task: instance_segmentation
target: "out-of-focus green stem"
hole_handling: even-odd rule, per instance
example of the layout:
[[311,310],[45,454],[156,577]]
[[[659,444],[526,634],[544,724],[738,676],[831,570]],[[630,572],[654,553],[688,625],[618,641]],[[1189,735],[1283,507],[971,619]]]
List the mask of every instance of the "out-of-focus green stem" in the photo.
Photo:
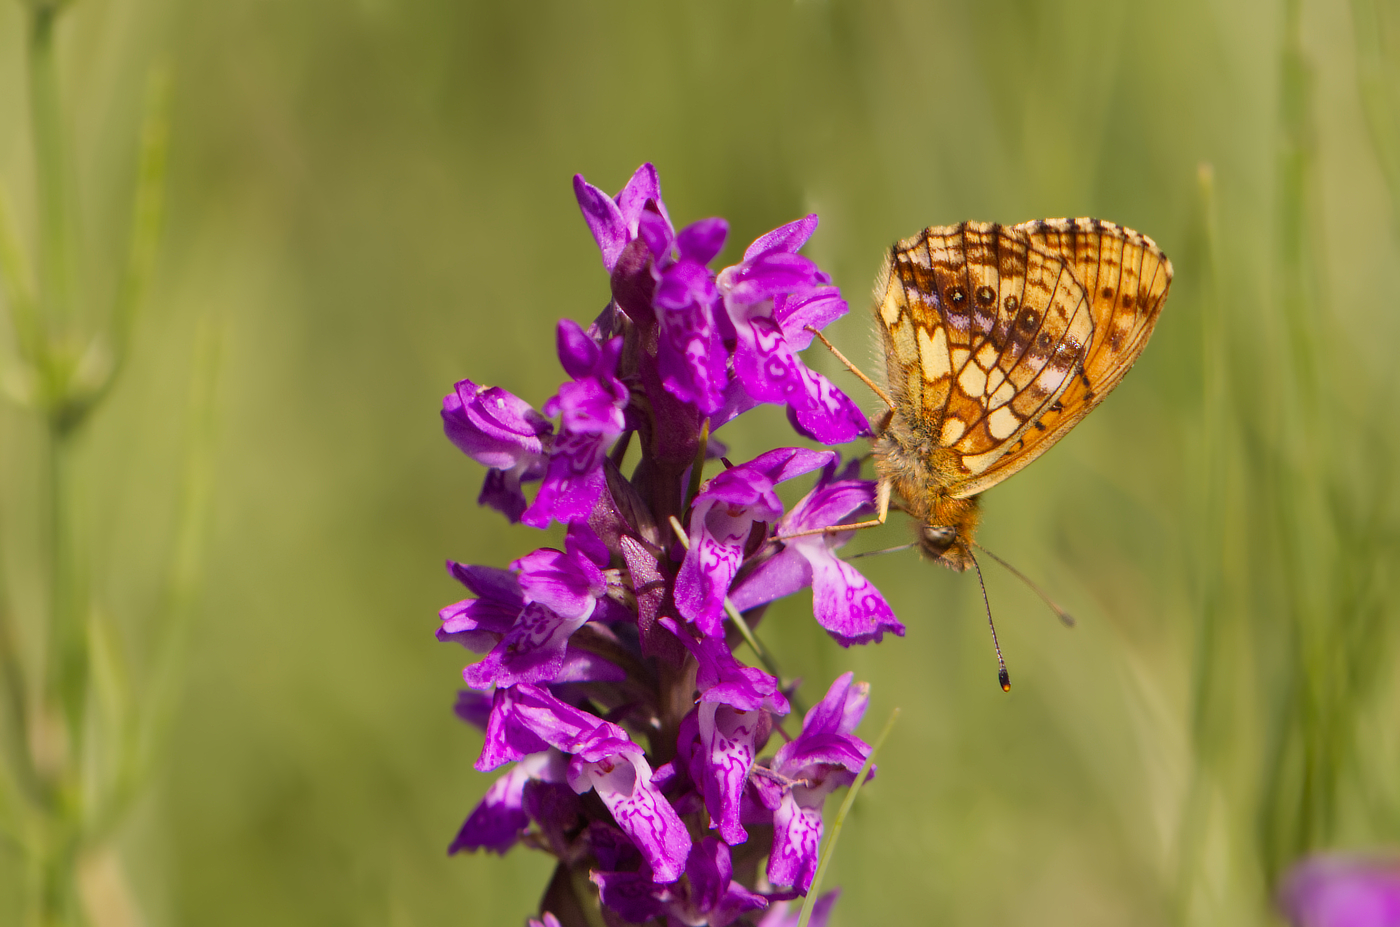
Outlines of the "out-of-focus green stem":
[[1193,907],[1210,815],[1209,795],[1218,771],[1225,680],[1220,678],[1223,645],[1222,610],[1222,574],[1225,556],[1225,469],[1227,409],[1224,328],[1221,312],[1224,301],[1220,292],[1220,267],[1214,171],[1208,163],[1198,168],[1199,205],[1204,266],[1201,307],[1202,395],[1200,477],[1200,508],[1195,520],[1200,528],[1192,543],[1197,559],[1198,609],[1192,665],[1191,772],[1178,835],[1177,884],[1177,922],[1184,925],[1196,920]]
[[52,347],[52,339],[64,340],[71,313],[72,249],[71,210],[67,180],[68,166],[63,136],[55,37],[60,5],[52,3],[37,3],[30,7],[29,56],[30,111],[35,153],[35,168],[39,199],[40,246],[38,254],[40,298],[50,349],[38,360],[45,395],[51,404],[65,391],[69,365],[61,350],[56,357]]
[[34,285],[30,277],[29,265],[20,241],[7,191],[0,184],[0,287],[3,287],[15,331],[20,358],[32,366],[42,350],[42,338],[37,321]]
[[1383,35],[1387,25],[1375,0],[1351,0],[1352,18],[1356,46],[1358,91],[1363,111],[1375,151],[1392,200],[1392,220],[1400,225],[1400,100],[1397,96],[1396,75],[1389,69]]

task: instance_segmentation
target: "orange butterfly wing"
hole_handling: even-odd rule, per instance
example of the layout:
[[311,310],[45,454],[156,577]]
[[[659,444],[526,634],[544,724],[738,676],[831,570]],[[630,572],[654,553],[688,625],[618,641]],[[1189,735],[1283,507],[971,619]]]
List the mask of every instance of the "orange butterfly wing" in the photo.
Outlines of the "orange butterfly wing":
[[876,304],[896,418],[903,431],[920,436],[930,455],[930,476],[951,498],[971,498],[1020,469],[1049,448],[1116,385],[1141,352],[1160,311],[1171,276],[1171,264],[1149,238],[1114,224],[1091,219],[1035,221],[1012,227],[979,222],[932,228],[894,245],[876,290]]

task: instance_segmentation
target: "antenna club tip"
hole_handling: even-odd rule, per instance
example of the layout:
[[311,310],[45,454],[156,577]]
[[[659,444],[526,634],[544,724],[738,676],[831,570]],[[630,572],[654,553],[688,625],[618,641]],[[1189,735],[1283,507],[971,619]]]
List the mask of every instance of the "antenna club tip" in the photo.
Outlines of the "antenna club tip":
[[1010,692],[1011,686],[1008,671],[1003,667],[999,671],[999,682],[1003,692]]

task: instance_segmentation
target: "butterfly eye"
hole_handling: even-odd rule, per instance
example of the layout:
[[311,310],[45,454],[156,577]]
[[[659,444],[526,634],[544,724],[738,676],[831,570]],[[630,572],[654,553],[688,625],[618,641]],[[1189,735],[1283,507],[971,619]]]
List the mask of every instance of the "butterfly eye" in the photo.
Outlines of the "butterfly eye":
[[1009,313],[1014,313],[1017,309],[1019,305],[1019,300],[1013,295],[1007,297],[1004,302],[1005,310]]
[[953,286],[948,288],[945,293],[945,297],[948,303],[955,307],[961,307],[966,300],[966,294],[963,288],[959,286]]
[[976,297],[979,304],[983,306],[990,306],[995,303],[996,293],[990,286],[985,285],[978,288],[976,292]]
[[949,526],[926,526],[921,529],[925,548],[937,553],[941,553],[949,548],[953,543],[956,537],[956,528]]
[[1023,310],[1019,320],[1019,325],[1024,332],[1034,332],[1039,326],[1040,319],[1039,314],[1035,309],[1028,307]]

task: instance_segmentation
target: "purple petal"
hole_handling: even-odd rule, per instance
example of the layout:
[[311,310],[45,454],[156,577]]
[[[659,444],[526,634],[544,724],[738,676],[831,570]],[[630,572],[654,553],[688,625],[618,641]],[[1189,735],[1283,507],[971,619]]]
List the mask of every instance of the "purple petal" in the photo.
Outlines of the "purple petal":
[[522,798],[525,785],[532,775],[522,763],[497,779],[488,790],[480,803],[467,819],[448,849],[448,855],[481,849],[503,854],[517,842],[521,833],[530,824],[522,806]]
[[858,407],[823,375],[804,367],[805,374],[809,381],[807,390],[808,404],[804,410],[789,406],[790,419],[799,432],[821,443],[831,445],[845,443],[870,433],[869,423]]
[[690,260],[702,265],[708,264],[723,248],[729,229],[727,221],[721,218],[709,218],[694,223],[679,231],[676,240],[677,250],[681,260]]
[[527,403],[500,387],[481,387],[468,380],[461,380],[455,386],[455,391],[444,398],[441,414],[446,435],[460,450],[482,465],[499,469],[512,469],[523,458],[540,454],[542,450],[541,438],[552,430],[550,423]]
[[833,452],[812,450],[804,448],[779,448],[764,453],[743,466],[764,474],[770,481],[776,484],[822,467],[837,457]]
[[751,307],[770,302],[780,295],[804,290],[814,285],[820,272],[815,263],[803,256],[781,252],[773,252],[760,256],[756,260],[724,269],[718,278],[729,313],[736,320]]
[[598,344],[588,335],[578,323],[566,318],[559,321],[556,331],[556,342],[559,359],[566,373],[573,379],[579,379],[593,373],[599,359],[600,351]]
[[644,242],[654,264],[658,267],[668,266],[672,261],[672,247],[675,236],[671,224],[663,215],[653,210],[644,210],[640,214],[637,230],[638,237]]
[[551,518],[565,524],[587,518],[606,485],[601,463],[606,456],[607,435],[565,434],[556,438],[549,462],[549,468],[534,502],[521,517],[521,523],[542,529],[547,526]]
[[817,851],[823,829],[821,811],[801,807],[789,792],[774,813],[773,840],[767,871],[769,881],[776,886],[791,886],[804,894],[810,887],[818,862]]
[[628,923],[641,924],[649,922],[663,914],[666,908],[660,897],[670,897],[672,893],[668,888],[656,885],[649,872],[626,872],[592,871],[589,878],[599,889],[601,902],[605,908],[615,913]]
[[462,674],[470,687],[483,690],[495,686],[506,687],[526,683],[536,684],[554,682],[563,666],[568,638],[585,622],[592,611],[593,600],[589,600],[588,609],[576,617],[566,618],[540,603],[533,602],[526,606],[511,629],[481,662],[467,667]]
[[808,560],[790,546],[766,560],[745,576],[740,585],[730,588],[730,600],[740,612],[783,598],[809,586],[812,580],[812,573]]
[[656,212],[669,223],[659,185],[659,178],[653,165],[649,162],[643,164],[637,169],[617,196],[616,201],[632,232],[635,236],[638,222],[648,201],[653,201]]
[[454,713],[462,720],[483,731],[486,729],[492,704],[492,697],[482,693],[470,690],[459,690],[454,707]]
[[[876,481],[848,480],[824,482],[799,502],[782,522],[781,533],[785,534],[842,524],[854,520],[851,515],[864,508],[874,512]],[[839,547],[847,540],[852,532],[843,532],[836,535],[818,536],[829,547]]]
[[610,753],[593,760],[584,759],[592,753],[576,755],[569,765],[569,783],[578,794],[594,789],[612,814],[616,823],[632,840],[653,872],[654,881],[664,883],[673,882],[680,878],[693,841],[676,811],[652,784],[650,768],[639,746],[623,741],[632,749]]
[[791,350],[798,352],[805,350],[811,343],[815,336],[805,328],[809,325],[818,330],[824,329],[829,323],[848,313],[848,305],[841,296],[838,288],[831,286],[822,286],[801,294],[788,294],[775,297],[773,317],[781,326]]
[[522,461],[513,468],[509,470],[489,468],[477,501],[479,505],[492,508],[502,513],[512,523],[518,522],[529,504],[520,485],[523,478],[538,479],[545,471],[531,462]]
[[601,572],[591,561],[549,548],[541,548],[513,562],[511,567],[518,572],[519,587],[525,600],[542,603],[554,611],[571,618],[591,613],[595,600],[606,592],[606,582]]
[[717,827],[726,844],[736,846],[746,841],[748,836],[740,821],[741,802],[757,750],[756,742],[761,736],[766,738],[771,725],[766,711],[744,711],[707,701],[698,706],[699,733],[703,752],[703,782],[705,805],[711,817],[711,827]]
[[813,610],[818,623],[844,646],[881,641],[885,630],[903,637],[905,630],[880,592],[849,563],[835,556],[820,536],[790,541],[808,561],[812,568]]
[[604,265],[610,273],[630,238],[627,218],[616,202],[602,191],[586,182],[582,176],[576,174],[573,179],[574,192],[582,214],[602,254]]
[[794,253],[804,245],[816,229],[819,221],[816,214],[810,214],[805,217],[774,229],[754,241],[744,253],[744,260],[749,261],[770,251],[780,251]]
[[736,327],[738,339],[734,356],[735,371],[749,395],[760,402],[785,404],[795,400],[806,405],[806,394],[808,383],[802,372],[803,366],[789,348],[777,323],[770,318],[760,316]]
[[508,761],[521,759],[528,754],[540,752],[552,746],[565,753],[574,753],[599,728],[622,737],[626,736],[620,727],[565,703],[545,690],[533,685],[524,684],[496,690],[483,750],[475,765],[477,771],[488,771]]

